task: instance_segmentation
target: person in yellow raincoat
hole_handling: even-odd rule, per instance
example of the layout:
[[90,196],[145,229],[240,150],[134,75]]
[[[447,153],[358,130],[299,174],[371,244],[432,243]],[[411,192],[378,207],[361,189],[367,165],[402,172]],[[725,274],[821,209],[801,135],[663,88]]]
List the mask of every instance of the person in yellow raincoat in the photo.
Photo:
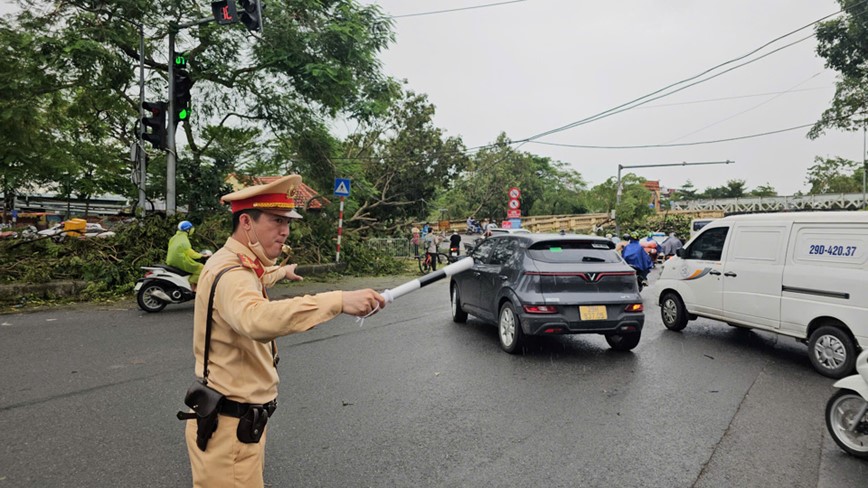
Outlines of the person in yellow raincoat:
[[196,260],[201,259],[203,255],[193,250],[188,236],[195,232],[192,223],[185,220],[178,223],[178,230],[174,236],[169,241],[166,261],[168,265],[190,273],[189,280],[194,291],[204,265]]

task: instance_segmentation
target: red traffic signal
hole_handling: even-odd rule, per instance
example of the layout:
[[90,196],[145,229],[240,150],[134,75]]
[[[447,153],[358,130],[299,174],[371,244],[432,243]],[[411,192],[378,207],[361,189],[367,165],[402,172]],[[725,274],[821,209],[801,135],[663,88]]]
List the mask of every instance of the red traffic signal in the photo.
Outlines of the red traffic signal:
[[225,25],[239,22],[235,0],[222,0],[222,1],[211,2],[212,13],[217,23],[221,25]]

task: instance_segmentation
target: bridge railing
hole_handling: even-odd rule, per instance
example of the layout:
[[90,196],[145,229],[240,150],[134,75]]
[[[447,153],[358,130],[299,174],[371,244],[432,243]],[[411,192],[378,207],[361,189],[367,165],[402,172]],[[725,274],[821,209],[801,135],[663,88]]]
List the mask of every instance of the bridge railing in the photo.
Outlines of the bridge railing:
[[718,199],[679,201],[672,201],[672,208],[676,210],[709,211],[720,211],[726,213],[773,212],[799,210],[858,210],[864,207],[866,197],[861,193],[840,193],[836,194],[810,195],[765,197],[753,197]]

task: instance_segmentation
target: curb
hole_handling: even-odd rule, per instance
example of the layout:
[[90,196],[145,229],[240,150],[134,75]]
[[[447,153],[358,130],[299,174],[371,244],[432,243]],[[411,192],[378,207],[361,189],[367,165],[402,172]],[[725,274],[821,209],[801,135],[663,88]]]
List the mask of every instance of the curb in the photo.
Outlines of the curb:
[[27,283],[0,285],[0,303],[14,303],[19,301],[22,297],[29,296],[35,297],[39,299],[52,299],[73,296],[79,293],[87,286],[87,282],[76,280],[70,280],[66,281],[58,281],[46,283]]
[[[75,280],[66,280],[44,283],[17,283],[0,285],[0,303],[9,304],[19,302],[22,297],[31,297],[47,300],[74,296],[80,293],[87,285],[87,281]],[[346,263],[327,263],[325,264],[314,264],[298,265],[297,272],[303,276],[314,276],[343,271],[346,267]]]

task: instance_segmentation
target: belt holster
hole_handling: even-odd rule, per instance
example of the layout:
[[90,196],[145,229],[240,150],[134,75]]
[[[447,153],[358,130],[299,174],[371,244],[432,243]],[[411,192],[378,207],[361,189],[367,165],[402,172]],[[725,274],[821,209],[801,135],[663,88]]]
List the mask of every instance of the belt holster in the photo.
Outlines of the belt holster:
[[187,391],[184,401],[186,405],[192,409],[193,413],[183,412],[178,412],[177,417],[181,420],[190,420],[195,419],[197,423],[197,434],[196,443],[200,450],[205,451],[209,440],[217,428],[218,418],[225,396],[196,379]]

